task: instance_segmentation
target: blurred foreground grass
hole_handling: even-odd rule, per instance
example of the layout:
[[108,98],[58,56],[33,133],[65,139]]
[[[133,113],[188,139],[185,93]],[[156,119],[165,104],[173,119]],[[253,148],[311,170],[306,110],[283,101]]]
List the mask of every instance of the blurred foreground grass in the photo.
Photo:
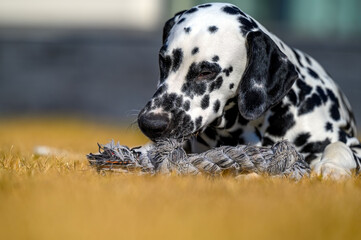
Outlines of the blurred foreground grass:
[[[25,119],[0,121],[0,239],[173,239],[361,239],[361,229],[359,221],[361,214],[361,181],[359,177],[339,183],[309,179],[296,183],[288,180],[264,178],[251,180],[238,180],[228,177],[209,179],[205,177],[143,176],[114,174],[100,175],[90,168],[85,158],[85,154],[97,151],[96,142],[105,143],[113,139],[130,146],[144,144],[147,140],[136,130],[103,126],[79,121],[46,119],[48,120]],[[32,152],[35,145],[44,145],[66,150],[66,154],[49,157],[35,157]]]

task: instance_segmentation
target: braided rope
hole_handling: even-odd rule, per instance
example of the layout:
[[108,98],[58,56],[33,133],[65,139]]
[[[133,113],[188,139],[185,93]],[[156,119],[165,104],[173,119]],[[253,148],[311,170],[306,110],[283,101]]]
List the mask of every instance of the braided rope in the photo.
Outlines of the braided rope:
[[200,174],[219,175],[225,172],[228,172],[236,176],[241,174],[250,173],[265,174],[273,176],[286,176],[297,180],[305,176],[309,176],[310,170],[309,165],[305,162],[303,157],[289,141],[280,141],[270,147],[262,147],[245,145],[231,146],[225,146],[214,148],[199,154],[191,154],[187,155],[182,146],[182,143],[172,139],[167,139],[156,143],[147,147],[140,147],[131,149],[113,141],[105,145],[98,144],[100,153],[96,154],[89,153],[87,157],[91,165],[97,168],[97,170],[105,170],[131,172],[138,170],[142,173],[150,173],[150,174],[175,172],[182,175],[195,175]]

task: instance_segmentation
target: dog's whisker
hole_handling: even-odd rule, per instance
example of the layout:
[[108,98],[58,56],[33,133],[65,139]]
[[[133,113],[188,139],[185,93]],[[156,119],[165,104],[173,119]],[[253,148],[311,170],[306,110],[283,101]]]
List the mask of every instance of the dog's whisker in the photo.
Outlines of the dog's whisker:
[[129,110],[126,114],[128,117],[131,116],[138,116],[141,110],[131,109],[133,110]]

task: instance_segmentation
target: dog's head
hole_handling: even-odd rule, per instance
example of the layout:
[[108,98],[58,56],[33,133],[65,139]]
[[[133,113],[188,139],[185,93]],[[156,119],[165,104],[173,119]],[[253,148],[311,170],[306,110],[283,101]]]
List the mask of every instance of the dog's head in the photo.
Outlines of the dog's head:
[[237,97],[240,114],[248,120],[256,119],[272,106],[280,101],[286,94],[296,79],[298,75],[294,67],[269,36],[262,31],[254,20],[233,5],[217,3],[198,6],[179,13],[166,22],[163,31],[163,44],[159,53],[160,78],[157,91],[138,116],[138,124],[143,133],[153,140],[160,138],[171,137],[179,138],[188,136],[200,131],[224,114],[224,108],[228,100]]

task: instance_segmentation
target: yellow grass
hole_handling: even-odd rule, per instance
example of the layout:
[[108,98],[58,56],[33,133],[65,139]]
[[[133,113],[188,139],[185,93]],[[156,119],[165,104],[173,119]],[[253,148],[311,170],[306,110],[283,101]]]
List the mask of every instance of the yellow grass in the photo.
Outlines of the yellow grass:
[[[288,180],[264,178],[252,180],[238,180],[228,177],[209,179],[205,177],[194,177],[160,176],[154,177],[114,174],[100,175],[90,168],[85,158],[85,154],[97,151],[96,142],[105,143],[110,139],[120,140],[124,144],[132,146],[145,143],[146,139],[136,130],[103,126],[79,121],[63,120],[9,120],[0,122],[0,239],[190,239],[361,239],[361,180],[357,177],[342,183],[309,179],[296,183]],[[32,154],[35,145],[46,145],[66,150],[67,153],[51,157],[37,157]]]

